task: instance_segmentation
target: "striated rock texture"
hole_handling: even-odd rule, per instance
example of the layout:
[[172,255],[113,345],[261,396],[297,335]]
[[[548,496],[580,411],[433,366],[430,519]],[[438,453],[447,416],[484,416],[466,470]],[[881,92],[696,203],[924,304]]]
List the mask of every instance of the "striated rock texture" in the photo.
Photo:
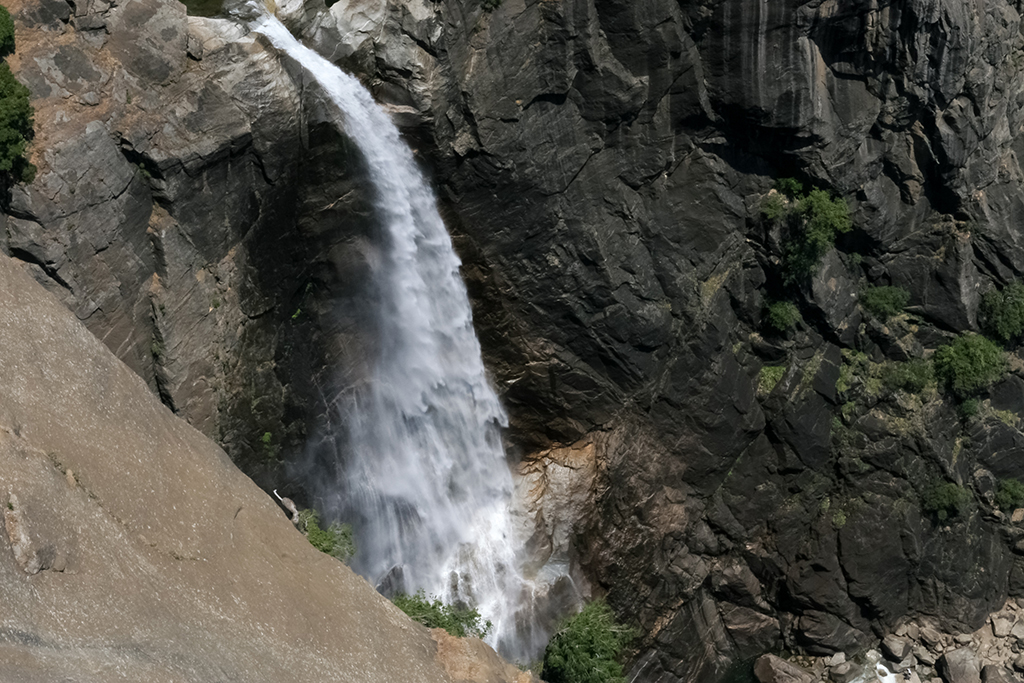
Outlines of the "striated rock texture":
[[76,319],[7,257],[0,256],[0,483],[6,533],[0,532],[0,603],[4,608],[0,639],[0,680],[30,683],[56,681],[154,681],[273,680],[454,683],[458,681],[525,683],[535,679],[504,662],[481,641],[447,642],[414,623],[345,566],[315,549],[287,520],[278,507],[231,463],[219,447],[170,413],[137,376],[116,359]]
[[[373,85],[433,173],[476,306],[476,323],[513,420],[509,436],[537,502],[539,550],[568,555],[615,608],[646,633],[633,650],[631,681],[715,681],[746,669],[756,654],[782,646],[818,654],[856,650],[913,614],[932,615],[947,630],[975,630],[1009,595],[1024,595],[1024,530],[992,506],[1000,479],[1023,476],[1024,363],[1014,349],[1007,375],[983,394],[972,416],[932,380],[916,394],[891,378],[964,330],[977,330],[980,295],[1024,273],[1020,146],[1024,58],[1018,5],[999,0],[878,2],[505,0],[488,12],[474,0],[376,2],[287,0],[277,10],[295,32]],[[278,485],[281,459],[295,459],[335,396],[360,375],[359,276],[373,252],[366,197],[358,190],[359,163],[290,66],[222,21],[190,18],[170,0],[13,3],[20,47],[11,62],[37,104],[36,183],[11,189],[4,245],[175,409],[220,442],[260,483]],[[823,259],[814,276],[787,288],[781,270],[782,236],[760,213],[773,179],[787,175],[833,191],[850,203],[854,226]],[[866,314],[857,297],[869,285],[899,285],[911,294],[906,312],[885,322]],[[934,482],[963,486],[970,502],[946,521],[922,504]],[[804,320],[784,335],[764,325],[767,301],[794,300]],[[547,491],[577,512],[568,521],[543,501]]]

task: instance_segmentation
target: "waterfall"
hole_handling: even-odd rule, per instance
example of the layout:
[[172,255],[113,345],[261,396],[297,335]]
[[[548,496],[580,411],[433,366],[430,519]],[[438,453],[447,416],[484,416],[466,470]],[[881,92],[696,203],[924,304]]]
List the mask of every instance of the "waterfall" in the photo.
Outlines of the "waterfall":
[[342,129],[362,153],[381,230],[379,255],[371,263],[376,346],[367,381],[355,390],[354,406],[339,418],[346,423],[345,462],[337,481],[320,482],[330,489],[329,511],[356,526],[358,551],[352,567],[372,582],[399,574],[405,591],[422,589],[447,601],[473,605],[493,624],[490,640],[509,658],[536,658],[546,636],[533,614],[536,585],[522,577],[516,554],[526,543],[509,508],[514,485],[501,443],[500,429],[507,424],[505,414],[486,377],[466,291],[459,274],[460,263],[436,207],[435,198],[394,124],[357,80],[298,42],[276,18],[261,13],[250,26],[302,67],[337,108]]

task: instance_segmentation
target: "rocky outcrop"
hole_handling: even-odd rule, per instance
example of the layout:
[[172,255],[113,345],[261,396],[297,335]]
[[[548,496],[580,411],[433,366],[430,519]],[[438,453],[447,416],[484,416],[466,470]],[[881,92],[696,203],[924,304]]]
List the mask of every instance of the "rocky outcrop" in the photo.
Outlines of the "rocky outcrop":
[[[115,358],[73,316],[6,257],[0,255],[0,469],[5,533],[0,533],[0,591],[5,622],[0,632],[0,679],[29,683],[69,679],[80,681],[142,680],[157,681],[265,680],[354,681],[496,681],[525,683],[531,676],[502,661],[484,643],[442,639],[412,621],[339,562],[313,548],[272,501],[232,464],[219,447],[169,412],[138,377]],[[460,651],[457,667],[447,650]]]
[[302,450],[311,424],[321,422],[330,402],[337,358],[353,323],[320,314],[335,310],[339,297],[358,296],[359,262],[355,255],[365,227],[363,200],[350,192],[345,145],[313,101],[306,106],[301,88],[273,53],[228,21],[187,17],[183,6],[169,0],[135,0],[125,3],[9,3],[19,25],[12,67],[32,91],[37,125],[32,157],[40,172],[33,184],[12,186],[0,248],[25,262],[36,278],[55,294],[174,410],[224,446],[233,459],[267,488],[288,487],[282,457]]

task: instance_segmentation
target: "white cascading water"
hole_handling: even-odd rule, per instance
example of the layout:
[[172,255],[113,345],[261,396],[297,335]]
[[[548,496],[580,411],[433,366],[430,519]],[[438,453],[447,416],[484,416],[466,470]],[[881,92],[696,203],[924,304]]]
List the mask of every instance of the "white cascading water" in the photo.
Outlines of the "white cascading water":
[[355,569],[373,582],[400,566],[405,591],[423,590],[448,602],[474,605],[493,626],[488,640],[508,657],[525,661],[536,656],[546,637],[533,614],[534,583],[523,578],[515,557],[523,545],[510,509],[513,485],[499,433],[507,418],[486,377],[458,259],[429,188],[392,121],[357,80],[297,41],[277,19],[262,13],[249,25],[308,72],[339,110],[342,128],[363,155],[383,233],[379,262],[373,264],[377,301],[377,355],[367,384],[358,394],[356,409],[347,415],[350,455],[341,480],[332,484],[336,497],[333,508],[359,517]]

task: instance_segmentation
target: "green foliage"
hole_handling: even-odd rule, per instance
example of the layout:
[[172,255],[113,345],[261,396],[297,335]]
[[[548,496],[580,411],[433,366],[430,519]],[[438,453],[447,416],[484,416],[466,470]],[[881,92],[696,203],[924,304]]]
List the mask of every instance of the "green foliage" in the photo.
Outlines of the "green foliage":
[[966,420],[978,415],[980,411],[980,401],[975,398],[968,398],[970,399],[963,400],[959,408],[959,412],[962,419]]
[[0,5],[0,57],[5,57],[15,51],[15,30],[13,21],[9,12],[4,6]]
[[980,335],[965,332],[951,344],[943,346],[936,350],[934,358],[935,374],[942,381],[961,399],[977,393],[1002,376],[1006,368],[1006,363],[1003,351],[992,341]]
[[543,674],[547,683],[626,683],[619,658],[624,648],[635,635],[634,631],[617,623],[611,610],[605,602],[599,600],[590,603],[579,613],[565,620],[549,641],[544,653]]
[[501,4],[501,0],[481,0],[481,6],[484,11],[489,13],[495,10]]
[[768,395],[781,380],[786,371],[786,366],[763,366],[759,372],[757,392],[760,395]]
[[272,432],[267,431],[262,434],[259,440],[264,457],[268,460],[275,460],[277,457],[279,449],[278,445],[274,443]]
[[351,525],[334,522],[325,529],[321,528],[319,515],[314,509],[303,509],[298,516],[300,529],[315,548],[345,563],[355,555],[356,549]]
[[830,248],[839,234],[849,232],[852,227],[848,206],[842,198],[832,198],[830,194],[824,190],[814,188],[807,196],[800,200],[799,211],[806,218],[805,237],[806,241],[810,244],[822,255]]
[[814,188],[804,195],[802,184],[791,178],[783,178],[776,182],[776,192],[770,193],[762,205],[762,213],[770,222],[783,224],[783,276],[785,284],[792,285],[813,273],[824,254],[832,247],[838,235],[849,231],[852,227],[847,204],[842,198],[834,198],[825,190]]
[[28,139],[32,136],[33,110],[29,102],[29,90],[19,82],[15,78],[6,62],[0,62],[0,171],[5,172],[18,181],[29,182],[34,178],[36,170],[24,157]]
[[795,326],[802,318],[796,305],[788,301],[777,301],[769,304],[767,308],[767,322],[770,327],[779,332],[784,332]]
[[934,375],[932,365],[923,359],[913,359],[906,362],[890,364],[888,371],[884,376],[885,385],[892,390],[900,389],[910,393],[921,393],[933,379]]
[[800,197],[803,192],[803,186],[801,182],[794,178],[779,178],[775,184],[775,189],[790,199],[795,199]]
[[428,598],[421,589],[415,595],[399,594],[392,599],[393,603],[414,620],[430,628],[441,628],[454,636],[484,638],[492,627],[491,621],[481,623],[481,616],[475,608],[461,607],[445,604],[435,597]]
[[859,297],[861,305],[876,318],[884,321],[900,313],[909,301],[909,292],[901,287],[893,286],[882,286],[878,287],[870,287],[861,292]]
[[995,502],[998,507],[1003,510],[1012,510],[1017,508],[1024,507],[1024,485],[1017,479],[1012,478],[1001,480],[995,498]]
[[833,528],[837,530],[842,528],[846,525],[847,521],[847,516],[844,510],[843,511],[841,508],[836,510],[833,514],[832,519],[832,524]]
[[761,210],[763,215],[771,222],[775,222],[787,215],[789,203],[781,193],[771,193],[767,196],[762,204]]
[[971,498],[970,492],[955,483],[947,482],[933,482],[924,492],[921,497],[922,509],[927,513],[934,514],[938,521],[944,521],[957,516],[964,511]]
[[1005,342],[1009,342],[1024,333],[1024,284],[1018,281],[1011,284],[1001,290],[991,289],[983,295],[980,310],[982,315],[983,327],[987,333]]
[[827,191],[814,188],[806,196],[799,199],[796,210],[800,220],[793,225],[784,246],[783,260],[784,268],[784,281],[788,284],[794,284],[813,273],[821,259],[833,245],[838,234],[849,232],[852,226],[846,202],[840,198],[833,199]]

